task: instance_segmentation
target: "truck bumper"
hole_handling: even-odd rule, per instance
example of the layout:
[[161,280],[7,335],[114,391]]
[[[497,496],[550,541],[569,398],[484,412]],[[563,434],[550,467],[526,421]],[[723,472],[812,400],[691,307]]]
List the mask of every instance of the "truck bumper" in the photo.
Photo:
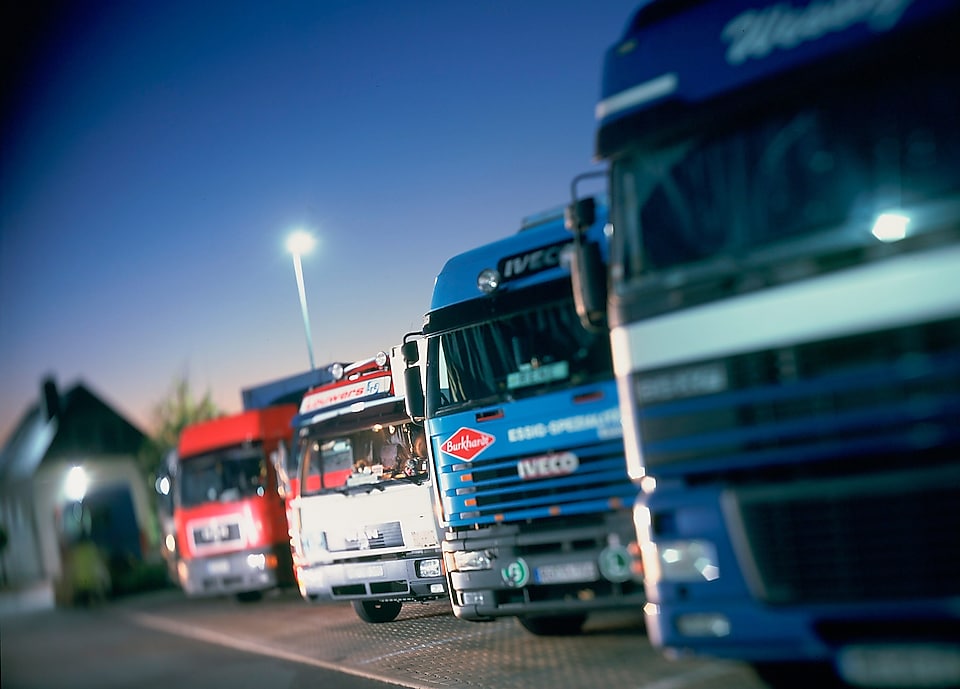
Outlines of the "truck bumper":
[[189,596],[205,596],[226,595],[270,589],[290,582],[291,556],[289,548],[277,548],[269,549],[253,549],[228,554],[181,560],[177,563],[178,578],[182,589]]
[[[751,600],[725,601],[713,607],[697,604],[648,605],[646,619],[650,640],[672,658],[700,654],[752,663],[787,662],[834,662],[845,647],[867,645],[951,645],[960,655],[960,598],[948,601],[922,600],[854,605],[804,606],[770,609],[758,605]],[[695,626],[702,634],[680,633],[690,619],[700,621]],[[708,615],[714,619],[713,629],[722,633],[709,636]]]
[[[636,521],[647,566],[647,627],[650,641],[671,656],[699,654],[754,663],[808,662],[839,663],[850,648],[894,648],[906,658],[923,648],[951,649],[960,668],[960,582],[944,573],[956,570],[954,550],[947,545],[958,524],[956,471],[915,472],[911,477],[878,474],[851,479],[820,479],[810,491],[800,481],[745,488],[738,493],[712,485],[656,490],[636,505]],[[713,562],[712,571],[696,577],[692,552]],[[778,521],[768,520],[768,504],[777,508]],[[930,490],[930,482],[945,488]],[[929,534],[949,534],[931,540]]]
[[409,601],[430,600],[447,596],[446,582],[442,574],[436,575],[442,564],[439,552],[411,556],[401,559],[309,565],[300,567],[297,574],[302,597],[310,601],[361,600],[394,601]]
[[[559,520],[529,525],[500,525],[478,530],[448,535],[442,546],[449,579],[454,613],[460,618],[476,622],[506,616],[575,614],[634,605],[639,609],[645,602],[639,559],[630,545],[637,539],[629,510],[619,510],[574,521]],[[479,554],[479,564],[464,566],[463,559],[471,559],[471,554]]]

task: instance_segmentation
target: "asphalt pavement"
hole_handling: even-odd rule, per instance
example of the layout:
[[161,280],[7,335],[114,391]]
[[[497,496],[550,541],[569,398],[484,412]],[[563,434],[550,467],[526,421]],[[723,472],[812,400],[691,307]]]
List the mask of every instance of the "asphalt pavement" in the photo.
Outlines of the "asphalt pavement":
[[624,610],[591,617],[581,635],[570,637],[539,637],[530,634],[511,618],[476,624],[454,618],[447,601],[405,605],[396,622],[370,625],[359,620],[349,604],[308,604],[294,591],[278,592],[257,603],[240,603],[230,598],[188,599],[176,589],[116,599],[90,609],[53,609],[37,591],[29,597],[35,607],[26,610],[24,601],[0,616],[0,686],[4,689],[109,689],[132,686],[142,689],[188,689],[192,687],[299,689],[306,687],[399,686],[414,689],[589,689],[602,686],[623,689],[758,689],[762,686],[744,665],[703,660],[669,661],[649,645],[638,610]]

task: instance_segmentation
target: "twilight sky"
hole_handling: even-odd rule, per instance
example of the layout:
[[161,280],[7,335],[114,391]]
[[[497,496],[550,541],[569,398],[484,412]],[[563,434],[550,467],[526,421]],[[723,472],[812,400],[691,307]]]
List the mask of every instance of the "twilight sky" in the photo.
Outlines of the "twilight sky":
[[447,257],[516,231],[522,217],[565,202],[573,175],[592,169],[593,109],[599,93],[603,51],[619,37],[637,0],[319,0],[209,2],[138,0],[119,3],[66,3],[54,13],[22,19],[4,29],[4,100],[0,178],[0,444],[38,394],[42,377],[52,373],[62,390],[81,380],[143,430],[151,430],[152,409],[184,373],[198,393],[209,389],[224,412],[240,411],[242,388],[305,371],[309,362],[292,263],[283,243],[293,227],[308,227],[319,243],[302,262],[317,364],[368,357],[420,327],[435,276]]

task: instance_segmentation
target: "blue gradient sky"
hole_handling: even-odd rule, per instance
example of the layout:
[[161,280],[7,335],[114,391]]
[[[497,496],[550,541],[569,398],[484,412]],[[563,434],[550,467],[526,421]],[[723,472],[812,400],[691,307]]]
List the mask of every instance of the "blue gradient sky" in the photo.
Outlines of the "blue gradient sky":
[[178,1],[106,3],[95,11],[84,3],[24,34],[4,115],[0,202],[0,443],[38,393],[42,376],[53,373],[62,390],[80,379],[147,432],[152,410],[182,373],[199,393],[208,389],[225,412],[241,409],[241,388],[307,370],[308,360],[291,258],[283,246],[289,230],[302,225],[312,230],[320,244],[303,264],[317,364],[367,357],[420,327],[435,276],[448,256],[516,231],[522,217],[564,202],[572,176],[592,168],[593,120],[603,53],[624,28],[636,0],[345,1],[197,3]]

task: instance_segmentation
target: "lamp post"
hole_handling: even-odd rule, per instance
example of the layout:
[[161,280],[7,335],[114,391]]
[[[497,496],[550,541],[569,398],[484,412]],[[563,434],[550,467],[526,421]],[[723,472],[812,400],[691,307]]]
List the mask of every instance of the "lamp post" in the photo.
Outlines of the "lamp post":
[[287,248],[292,254],[302,314],[306,337],[311,372],[315,368],[312,339],[305,293],[301,262],[301,255],[309,252],[315,244],[314,238],[304,230],[297,230],[291,234],[287,241]]

